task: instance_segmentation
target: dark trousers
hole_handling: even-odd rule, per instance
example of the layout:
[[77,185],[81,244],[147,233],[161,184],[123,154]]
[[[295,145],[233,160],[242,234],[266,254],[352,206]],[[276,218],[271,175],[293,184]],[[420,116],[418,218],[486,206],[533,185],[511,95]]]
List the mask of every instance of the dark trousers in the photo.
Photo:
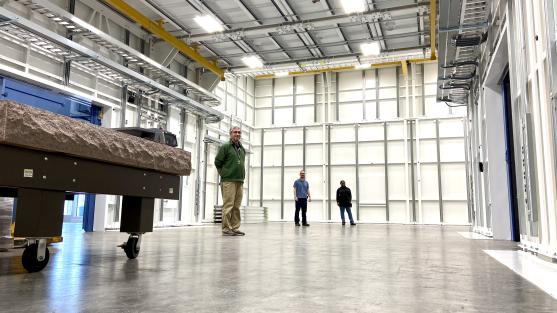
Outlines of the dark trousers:
[[355,223],[354,222],[351,210],[351,207],[347,206],[341,206],[340,209],[340,211],[342,223],[345,223],[345,217],[344,215],[345,209],[348,214],[349,219],[351,224]]
[[295,217],[294,219],[296,224],[300,223],[299,213],[301,208],[302,214],[302,224],[307,224],[306,211],[307,213],[307,198],[298,198],[298,199],[295,203],[295,209],[296,207],[295,213]]

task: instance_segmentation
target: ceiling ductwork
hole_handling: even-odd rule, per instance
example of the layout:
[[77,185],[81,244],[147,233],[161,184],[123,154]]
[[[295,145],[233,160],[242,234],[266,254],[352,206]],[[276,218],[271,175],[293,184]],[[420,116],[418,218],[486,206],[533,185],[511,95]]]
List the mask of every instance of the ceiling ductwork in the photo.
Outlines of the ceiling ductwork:
[[488,16],[489,11],[488,0],[450,0],[440,1],[439,14],[439,44],[438,51],[439,57],[438,62],[439,70],[437,99],[448,103],[467,104],[469,95],[474,82],[477,77],[481,45],[487,40]]

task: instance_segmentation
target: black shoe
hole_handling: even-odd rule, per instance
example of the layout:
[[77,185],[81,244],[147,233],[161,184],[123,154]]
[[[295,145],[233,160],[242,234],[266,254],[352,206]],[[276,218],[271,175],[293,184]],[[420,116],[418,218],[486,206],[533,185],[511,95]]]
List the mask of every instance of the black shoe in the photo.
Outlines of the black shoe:
[[346,225],[345,224],[345,222],[342,222],[342,226]]
[[244,236],[245,234],[245,233],[239,230],[232,230],[232,233],[233,231],[236,235],[240,236]]
[[235,232],[231,230],[223,230],[222,233],[223,236],[237,236],[239,235]]
[[306,223],[307,224],[302,224],[302,226],[310,226],[310,224]]
[[351,226],[355,226],[357,224],[353,222],[350,223]]
[[301,226],[300,223],[295,223],[295,226]]

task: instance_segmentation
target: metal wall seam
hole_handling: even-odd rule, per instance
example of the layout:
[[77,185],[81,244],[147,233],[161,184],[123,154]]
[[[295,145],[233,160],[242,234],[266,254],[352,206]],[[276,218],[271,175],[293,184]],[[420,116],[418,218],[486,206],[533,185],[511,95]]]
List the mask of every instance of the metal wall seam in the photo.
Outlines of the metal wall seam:
[[275,123],[275,78],[272,78],[272,82],[271,99],[271,124],[274,125]]
[[419,120],[415,120],[415,138],[416,146],[415,144],[416,150],[416,175],[417,193],[418,211],[418,215],[416,219],[420,224],[424,222],[423,218],[422,193],[421,165],[420,158],[420,125]]
[[440,141],[439,124],[439,120],[435,120],[436,128],[436,139],[437,161],[437,171],[438,185],[438,189],[439,209],[440,223],[444,224],[444,210],[442,192],[442,179],[441,170],[440,149]]
[[292,123],[295,124],[296,124],[296,104],[297,94],[296,78],[295,75],[292,79],[293,85],[293,90],[292,109],[292,113],[293,111],[292,119]]
[[412,217],[411,221],[415,223],[416,221],[417,223],[416,214],[416,208],[415,185],[415,181],[416,183],[415,175],[414,152],[414,121],[410,120],[408,122],[409,124],[410,136],[409,140],[410,144],[410,163],[411,185]]
[[328,203],[328,207],[327,205],[328,211],[327,220],[331,220],[331,199],[332,195],[331,188],[331,168],[332,164],[331,155],[331,125],[327,125],[327,143],[328,141],[327,150],[327,165],[328,163],[327,171],[328,169],[327,178],[327,183]]
[[397,112],[397,117],[399,118],[401,117],[400,112],[400,87],[399,68],[397,67],[395,67],[396,77],[396,94]]
[[367,120],[366,103],[366,71],[364,70],[362,70],[362,112],[363,120]]
[[359,174],[359,124],[355,124],[355,145],[356,177],[356,193],[357,197],[356,208],[356,218],[359,222],[360,213],[360,209],[361,197],[360,193]]
[[261,136],[260,157],[260,185],[259,206],[263,208],[263,194],[264,178],[263,171],[264,161],[264,137],[265,133],[264,129],[261,129]]
[[284,220],[284,189],[285,183],[284,185],[285,177],[284,171],[285,161],[285,130],[283,127],[281,130],[281,220]]
[[339,111],[339,72],[336,72],[335,75],[335,120],[338,121],[340,120]]
[[389,202],[389,188],[388,167],[388,133],[387,122],[383,122],[384,132],[384,168],[385,190],[385,197],[386,221],[388,222],[390,221]]
[[380,101],[379,94],[379,70],[377,69],[376,68],[374,72],[375,78],[375,87],[376,105],[376,119],[380,119]]
[[413,219],[411,218],[409,192],[410,194],[409,177],[408,179],[409,174],[408,153],[409,152],[408,145],[409,130],[408,127],[408,121],[404,120],[403,122],[404,136],[403,140],[404,144],[404,174],[405,172],[404,179],[404,186],[405,200],[407,216],[409,219],[409,223]]

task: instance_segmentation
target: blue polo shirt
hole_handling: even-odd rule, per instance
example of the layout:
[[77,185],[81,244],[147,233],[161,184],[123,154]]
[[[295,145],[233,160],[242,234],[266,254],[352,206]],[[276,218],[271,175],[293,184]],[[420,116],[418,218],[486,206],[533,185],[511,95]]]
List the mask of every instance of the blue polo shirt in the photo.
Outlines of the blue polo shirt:
[[296,189],[296,197],[299,198],[304,198],[302,199],[308,198],[308,193],[309,185],[307,181],[305,180],[297,179],[294,183],[293,187]]

